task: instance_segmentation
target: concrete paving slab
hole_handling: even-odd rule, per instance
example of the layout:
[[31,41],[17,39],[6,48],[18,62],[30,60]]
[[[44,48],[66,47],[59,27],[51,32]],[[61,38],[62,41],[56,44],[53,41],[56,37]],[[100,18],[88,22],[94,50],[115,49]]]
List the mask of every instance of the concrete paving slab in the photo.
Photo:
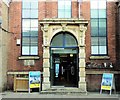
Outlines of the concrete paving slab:
[[114,100],[115,99],[119,100],[120,96],[120,94],[114,94],[110,95],[106,93],[99,94],[101,93],[98,92],[88,92],[87,94],[79,93],[75,94],[77,93],[67,94],[42,94],[38,92],[34,92],[30,93],[26,92],[15,92],[8,91],[4,92],[0,94],[2,98],[92,98],[90,99],[94,98],[99,99],[97,98],[105,99],[109,98],[109,100],[112,99]]

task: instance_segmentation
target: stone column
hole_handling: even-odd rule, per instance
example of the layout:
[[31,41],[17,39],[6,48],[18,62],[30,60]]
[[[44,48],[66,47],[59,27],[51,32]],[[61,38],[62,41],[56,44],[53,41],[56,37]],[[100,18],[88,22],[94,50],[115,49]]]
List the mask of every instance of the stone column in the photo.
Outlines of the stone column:
[[79,83],[78,84],[80,85],[78,85],[80,89],[82,92],[86,92],[86,83],[85,78],[86,78],[85,65],[85,47],[81,46],[79,48],[80,53],[79,51]]
[[43,77],[42,90],[45,90],[50,88],[50,60],[49,62],[50,56],[49,51],[49,47],[43,47]]
[[41,28],[43,32],[43,77],[42,90],[45,90],[50,88],[50,60],[49,62],[50,58],[49,46],[48,35],[48,28],[49,24],[43,24],[45,25]]
[[79,45],[79,80],[78,85],[81,92],[87,92],[86,87],[86,81],[85,80],[86,76],[85,65],[86,67],[85,62],[85,32],[87,28],[86,28],[84,24],[80,24],[79,28],[80,30],[79,35],[80,33],[79,38],[80,38]]

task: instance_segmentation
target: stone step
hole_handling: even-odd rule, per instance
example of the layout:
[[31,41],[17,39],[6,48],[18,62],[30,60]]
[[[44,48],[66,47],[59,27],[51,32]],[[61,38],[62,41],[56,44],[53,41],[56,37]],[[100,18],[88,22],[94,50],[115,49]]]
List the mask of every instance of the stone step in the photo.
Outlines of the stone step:
[[73,88],[69,87],[63,87],[59,86],[61,87],[58,86],[56,87],[52,87],[49,89],[41,91],[41,94],[75,94],[73,93],[78,94],[78,93],[82,94],[80,93],[86,94],[87,92],[86,91],[82,91],[82,90],[78,88],[74,88],[73,86]]

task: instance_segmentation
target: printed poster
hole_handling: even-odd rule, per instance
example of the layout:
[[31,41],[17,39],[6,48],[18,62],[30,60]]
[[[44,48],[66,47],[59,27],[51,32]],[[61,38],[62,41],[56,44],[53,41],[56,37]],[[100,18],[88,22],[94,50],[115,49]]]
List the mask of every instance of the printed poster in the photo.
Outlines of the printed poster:
[[101,85],[101,89],[104,90],[111,90],[113,85],[113,74],[109,73],[103,73],[102,81]]
[[40,71],[30,71],[29,74],[29,88],[40,88],[41,78],[41,76]]
[[59,71],[59,64],[55,64],[55,75],[56,73],[55,77],[58,77]]

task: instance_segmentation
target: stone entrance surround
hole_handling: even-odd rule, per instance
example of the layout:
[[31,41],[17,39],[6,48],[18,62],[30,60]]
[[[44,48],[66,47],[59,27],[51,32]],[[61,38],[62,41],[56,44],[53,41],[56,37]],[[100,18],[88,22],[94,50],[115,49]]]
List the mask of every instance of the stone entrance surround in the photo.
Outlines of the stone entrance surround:
[[83,19],[43,19],[45,20],[40,20],[39,22],[41,26],[41,30],[43,31],[43,79],[42,90],[46,90],[51,88],[50,77],[50,44],[53,37],[59,32],[65,32],[65,31],[70,33],[74,35],[77,40],[78,44],[79,52],[79,76],[78,89],[80,89],[80,91],[86,92],[86,83],[85,79],[86,75],[85,68],[85,56],[86,58],[85,53],[85,33],[87,29],[88,21]]

